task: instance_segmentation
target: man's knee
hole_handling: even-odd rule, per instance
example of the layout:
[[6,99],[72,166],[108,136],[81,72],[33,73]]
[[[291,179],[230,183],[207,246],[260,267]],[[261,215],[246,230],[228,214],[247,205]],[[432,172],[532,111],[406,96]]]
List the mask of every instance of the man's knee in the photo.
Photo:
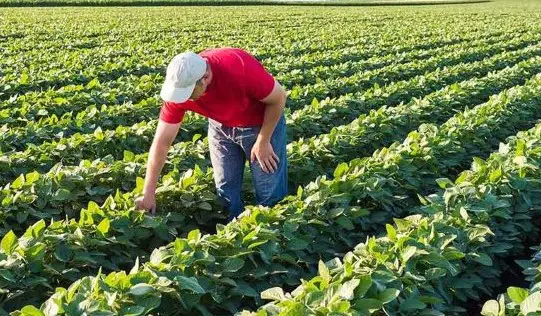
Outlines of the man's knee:
[[240,191],[217,186],[216,188],[217,194],[220,199],[225,210],[226,210],[237,215],[242,211],[243,207]]
[[[260,166],[256,165],[252,165],[253,178],[256,194],[257,204],[264,206],[272,206],[279,202],[286,196],[288,191],[287,186],[288,187],[286,162],[282,161],[284,165],[279,168],[279,170],[271,174],[263,172]],[[258,162],[254,162],[254,164],[258,164]]]
[[264,206],[272,207],[282,200],[282,199],[286,197],[286,193],[282,192],[272,192],[274,193],[265,196],[261,198],[261,201],[257,204]]

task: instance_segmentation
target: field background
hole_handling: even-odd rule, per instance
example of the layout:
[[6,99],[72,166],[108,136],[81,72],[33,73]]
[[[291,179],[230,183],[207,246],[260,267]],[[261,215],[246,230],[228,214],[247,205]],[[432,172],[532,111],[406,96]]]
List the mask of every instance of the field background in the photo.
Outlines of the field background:
[[185,6],[190,5],[199,6],[203,5],[207,6],[252,5],[287,5],[334,6],[338,5],[343,6],[385,6],[416,5],[433,5],[452,4],[479,3],[488,2],[491,0],[203,0],[106,0],[1,0],[0,6],[7,7],[16,6],[154,6],[165,5],[172,6],[176,5]]
[[[20,310],[14,315],[93,314],[231,314],[244,310],[265,309],[272,316],[278,307],[261,307],[272,300],[285,315],[308,314],[313,302],[328,302],[323,313],[355,311],[411,315],[478,314],[484,303],[511,285],[527,287],[540,276],[524,277],[515,259],[529,260],[533,254],[529,247],[541,241],[536,210],[541,209],[540,159],[541,126],[541,1],[498,0],[484,3],[406,6],[245,6],[45,7],[0,9],[0,314]],[[134,198],[140,195],[146,160],[161,104],[158,95],[168,61],[177,53],[222,46],[242,47],[256,56],[289,92],[287,111],[290,197],[274,208],[249,207],[243,218],[226,225],[226,215],[215,195],[206,141],[206,120],[196,114],[187,115],[165,168],[158,192],[158,214],[153,217],[134,210]],[[318,285],[299,289],[297,300],[283,293],[293,291],[305,279]],[[248,175],[244,191],[247,206],[254,202]],[[357,268],[353,273],[341,264],[346,261]],[[4,5],[29,3],[2,1]],[[417,214],[414,219],[392,221]],[[112,5],[117,1],[89,3]]]

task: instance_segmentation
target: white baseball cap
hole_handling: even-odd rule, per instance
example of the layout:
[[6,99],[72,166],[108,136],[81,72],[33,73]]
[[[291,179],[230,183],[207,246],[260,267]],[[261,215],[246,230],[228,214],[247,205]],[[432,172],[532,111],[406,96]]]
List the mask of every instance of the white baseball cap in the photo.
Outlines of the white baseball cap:
[[177,55],[172,59],[167,68],[165,80],[160,93],[160,97],[165,101],[180,103],[187,101],[193,92],[197,81],[202,78],[206,71],[206,62],[204,58],[193,52],[188,51]]

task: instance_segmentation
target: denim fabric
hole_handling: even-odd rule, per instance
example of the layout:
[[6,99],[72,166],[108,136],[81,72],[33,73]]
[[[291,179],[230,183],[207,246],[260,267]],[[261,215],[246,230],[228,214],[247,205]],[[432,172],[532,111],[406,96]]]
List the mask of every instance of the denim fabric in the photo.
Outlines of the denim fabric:
[[[250,159],[250,154],[261,127],[227,127],[216,121],[209,119],[208,137],[211,160],[214,171],[214,178],[218,195],[222,201],[224,208],[230,212],[229,220],[239,215],[244,209],[241,192],[243,180],[245,161]],[[288,191],[287,184],[286,124],[284,116],[282,116],[271,137],[271,144],[275,153],[279,158],[278,170],[273,173],[265,173],[258,162],[250,163],[253,184],[255,189],[257,205],[272,206],[285,197]]]

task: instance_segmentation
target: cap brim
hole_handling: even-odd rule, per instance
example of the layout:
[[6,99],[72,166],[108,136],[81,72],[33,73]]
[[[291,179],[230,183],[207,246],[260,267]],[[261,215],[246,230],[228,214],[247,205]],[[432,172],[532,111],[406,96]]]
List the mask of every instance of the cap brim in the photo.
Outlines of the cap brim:
[[164,83],[160,92],[160,96],[164,101],[177,103],[181,103],[187,101],[190,97],[195,87],[195,84],[191,86],[187,87],[179,88]]

